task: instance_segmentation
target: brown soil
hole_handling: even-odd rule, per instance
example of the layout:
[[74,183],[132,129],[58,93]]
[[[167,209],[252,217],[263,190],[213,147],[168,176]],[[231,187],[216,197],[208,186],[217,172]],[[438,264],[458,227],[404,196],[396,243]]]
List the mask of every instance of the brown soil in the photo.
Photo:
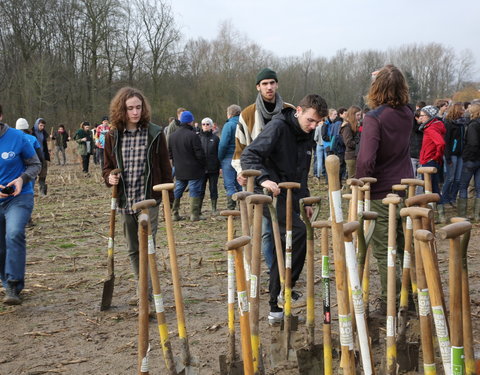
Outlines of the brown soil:
[[[35,226],[27,231],[28,250],[26,283],[22,306],[10,307],[0,304],[0,320],[2,343],[0,350],[0,374],[134,374],[137,370],[137,308],[128,305],[128,301],[135,293],[136,284],[131,273],[121,229],[117,225],[115,257],[115,286],[112,309],[101,313],[99,308],[106,269],[106,254],[110,200],[110,191],[101,182],[99,166],[91,165],[92,175],[86,178],[80,171],[80,166],[71,164],[64,167],[51,165],[48,178],[49,192],[46,198],[37,197],[33,217]],[[203,208],[208,220],[194,223],[184,221],[174,224],[191,351],[198,360],[201,374],[219,374],[218,357],[227,352],[226,257],[223,247],[226,237],[226,221],[220,216],[212,217],[209,209],[210,203],[207,197]],[[178,343],[173,294],[164,224],[161,219],[157,239],[157,255],[160,279],[164,294],[168,327],[176,358],[181,356]],[[275,333],[268,325],[266,318],[268,311],[266,287],[268,277],[263,264],[260,324],[265,366],[267,374],[298,374],[296,363],[287,363],[273,368],[269,362],[271,338]],[[475,223],[469,253],[470,286],[474,337],[478,337],[480,330],[480,303],[478,243],[480,227]],[[151,319],[150,329],[150,374],[165,374],[165,369],[155,319]],[[439,258],[445,292],[448,301],[447,281],[448,243],[439,240]],[[321,344],[322,312],[320,284],[316,284],[316,342]],[[380,324],[380,339],[374,346],[374,358],[379,370],[383,360],[385,349],[385,327]],[[332,329],[334,346],[338,350],[338,332],[334,285],[334,276],[332,271],[332,314],[334,318]],[[313,178],[311,193],[326,197],[324,181],[319,186]],[[294,342],[297,347],[302,346],[305,338],[305,327],[301,323]],[[378,274],[372,265],[372,300],[378,292]],[[219,210],[227,207],[221,179],[219,185]],[[413,320],[409,332],[410,341],[418,341],[418,328]],[[188,201],[186,197],[182,201],[182,212],[187,215]],[[303,277],[295,288],[304,292],[305,285]],[[300,316],[305,316],[305,307],[293,311]],[[240,222],[236,221],[237,236],[241,233]],[[324,202],[321,218],[327,218]],[[316,280],[319,280],[318,251]],[[338,354],[333,363],[338,368]]]

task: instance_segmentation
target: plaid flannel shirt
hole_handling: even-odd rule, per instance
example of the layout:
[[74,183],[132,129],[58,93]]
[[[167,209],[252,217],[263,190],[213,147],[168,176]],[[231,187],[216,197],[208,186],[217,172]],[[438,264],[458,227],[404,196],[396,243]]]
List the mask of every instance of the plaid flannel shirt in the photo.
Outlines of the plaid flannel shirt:
[[147,155],[148,129],[144,128],[139,128],[132,131],[124,130],[123,136],[121,140],[121,149],[124,169],[123,170],[123,177],[126,189],[125,194],[127,198],[126,207],[117,209],[119,212],[125,214],[135,214],[131,206],[135,203],[145,199],[145,183],[144,178],[145,166]]

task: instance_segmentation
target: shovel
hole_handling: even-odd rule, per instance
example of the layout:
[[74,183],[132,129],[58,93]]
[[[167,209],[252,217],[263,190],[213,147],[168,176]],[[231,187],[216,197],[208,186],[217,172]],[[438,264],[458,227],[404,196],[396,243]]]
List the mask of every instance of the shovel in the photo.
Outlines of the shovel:
[[323,370],[323,347],[319,344],[315,344],[314,334],[315,326],[314,286],[314,237],[312,224],[306,213],[305,206],[307,205],[320,204],[320,197],[308,197],[300,200],[300,212],[305,223],[306,227],[306,243],[307,247],[306,251],[307,269],[307,317],[306,321],[307,335],[307,346],[296,351],[299,373],[307,375],[314,375],[321,374]]
[[[118,193],[118,185],[113,185],[112,190],[111,207],[110,218],[109,225],[110,223],[109,234],[107,256],[107,264],[108,270],[107,279],[104,281],[103,286],[102,299],[100,309],[102,311],[108,310],[111,306],[112,297],[113,295],[115,275],[114,274],[114,247],[115,225],[115,219],[117,203]],[[115,175],[120,173],[122,171],[119,169],[115,169],[111,171],[111,174]]]
[[[243,375],[243,361],[239,360],[236,360],[235,339],[235,262],[234,260],[235,256],[234,251],[228,251],[227,258],[227,272],[228,294],[228,350],[227,355],[223,354],[219,356],[220,372],[221,375]],[[234,229],[233,220],[235,216],[240,216],[240,212],[235,210],[227,210],[219,212],[221,216],[227,216],[227,241],[232,241],[234,238]]]
[[162,191],[162,199],[164,210],[165,225],[167,234],[167,241],[169,250],[172,279],[175,301],[175,307],[177,319],[178,331],[179,339],[181,343],[182,359],[181,368],[177,367],[177,373],[187,375],[196,375],[200,372],[197,360],[191,355],[185,321],[184,302],[181,287],[181,280],[177,260],[176,248],[171,215],[171,211],[169,193],[174,187],[174,183],[166,183],[153,186],[153,191]]

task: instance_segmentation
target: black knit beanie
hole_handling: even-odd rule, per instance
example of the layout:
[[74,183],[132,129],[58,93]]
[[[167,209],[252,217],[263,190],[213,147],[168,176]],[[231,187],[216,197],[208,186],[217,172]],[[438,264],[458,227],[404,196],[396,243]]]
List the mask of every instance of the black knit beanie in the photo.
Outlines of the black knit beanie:
[[257,74],[256,81],[257,86],[262,80],[269,79],[274,79],[277,83],[278,81],[276,72],[268,68],[264,68]]

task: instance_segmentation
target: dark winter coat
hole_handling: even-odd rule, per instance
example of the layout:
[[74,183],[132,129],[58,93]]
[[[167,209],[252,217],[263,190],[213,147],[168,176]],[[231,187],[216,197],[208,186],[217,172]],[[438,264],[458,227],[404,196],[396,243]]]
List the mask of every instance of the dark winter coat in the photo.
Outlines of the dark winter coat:
[[193,180],[202,178],[205,174],[206,170],[206,159],[200,139],[196,134],[192,126],[182,123],[177,131],[171,134],[168,143],[169,155],[175,168],[175,177],[179,180]]
[[[147,161],[145,165],[144,177],[145,181],[145,199],[154,199],[158,200],[162,199],[162,191],[153,191],[153,186],[160,184],[169,183],[173,182],[171,167],[169,161],[165,135],[160,127],[151,123],[148,126],[147,151]],[[111,129],[105,136],[105,138],[103,177],[107,186],[109,186],[108,179],[112,170],[118,168],[123,170],[124,166],[120,147],[123,134],[115,129]],[[126,204],[125,190],[125,185],[122,178],[118,186],[119,200],[118,207],[124,208]],[[169,191],[170,199],[173,201],[173,191]]]
[[205,154],[206,160],[206,173],[219,173],[220,166],[220,162],[218,158],[218,150],[220,139],[210,131],[205,132],[201,131],[199,135],[203,150]]
[[55,145],[63,148],[64,149],[68,148],[67,147],[68,138],[68,134],[66,131],[62,132],[56,131],[53,135],[53,140],[55,140]]
[[301,186],[300,190],[294,189],[293,194],[293,199],[295,212],[299,212],[298,203],[299,199],[305,197],[309,196],[307,181],[310,164],[311,160],[312,150],[314,144],[313,133],[306,133],[301,129],[297,119],[294,116],[296,110],[291,108],[285,108],[279,114],[275,116],[257,137],[243,152],[241,158],[241,165],[243,170],[250,169],[260,170],[261,174],[256,179],[257,187],[263,182],[267,180],[271,180],[277,183],[282,182],[299,182]]
[[477,162],[480,161],[480,118],[477,118],[470,121],[467,127],[467,130],[465,136],[465,142],[464,149],[462,155],[462,159],[465,161],[473,161]]
[[462,156],[463,148],[465,140],[464,138],[465,128],[467,122],[466,118],[462,117],[455,120],[446,120],[445,123],[446,132],[445,137],[445,150],[444,155],[447,163],[451,163],[451,156]]

